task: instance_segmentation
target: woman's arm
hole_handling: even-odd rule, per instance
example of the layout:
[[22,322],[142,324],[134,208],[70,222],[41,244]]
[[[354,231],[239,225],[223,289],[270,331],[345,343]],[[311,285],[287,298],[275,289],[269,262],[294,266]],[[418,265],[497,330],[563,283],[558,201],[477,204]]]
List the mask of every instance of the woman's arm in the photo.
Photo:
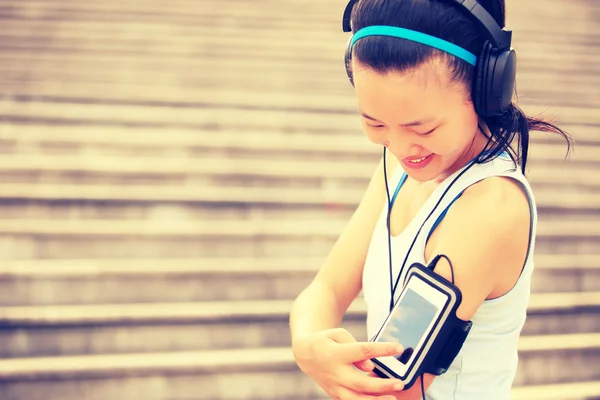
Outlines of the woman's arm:
[[[326,260],[311,284],[298,296],[293,305],[290,318],[292,344],[296,338],[310,333],[333,328],[339,326],[345,312],[362,288],[362,273],[372,233],[385,203],[385,189],[383,177],[383,163],[381,160],[373,174],[364,196],[352,217],[336,242]],[[397,164],[396,159],[388,160],[387,173],[389,177]]]
[[396,356],[402,353],[402,347],[396,343],[357,342],[347,330],[336,328],[340,323],[343,315],[362,287],[362,272],[372,233],[383,206],[385,197],[382,162],[373,174],[363,199],[312,283],[298,296],[291,311],[290,322],[293,354],[300,369],[312,378],[330,397],[338,399],[369,400],[394,400],[394,395],[378,395],[401,390],[404,386],[400,380],[370,377],[359,371],[355,367],[365,372],[372,371],[374,366],[370,359],[377,357]]
[[[493,177],[476,184],[465,191],[459,200],[451,207],[446,216],[432,235],[426,249],[426,259],[429,261],[439,254],[445,254],[450,258],[453,267],[456,286],[462,291],[462,302],[457,312],[458,317],[464,320],[470,320],[486,299],[503,295],[511,289],[519,278],[524,264],[529,242],[530,213],[528,200],[519,185],[509,178]],[[421,386],[418,382],[407,391],[393,393],[398,400],[421,400]],[[452,277],[450,266],[445,258],[441,258],[434,271],[450,281]],[[425,374],[425,391],[430,386],[436,376]]]

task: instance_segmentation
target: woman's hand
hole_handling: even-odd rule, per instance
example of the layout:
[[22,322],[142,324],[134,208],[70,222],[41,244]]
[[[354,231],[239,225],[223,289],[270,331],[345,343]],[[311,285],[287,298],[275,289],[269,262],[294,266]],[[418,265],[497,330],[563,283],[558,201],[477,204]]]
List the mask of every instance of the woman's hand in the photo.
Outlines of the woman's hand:
[[370,372],[375,368],[370,358],[389,356],[396,356],[403,352],[403,347],[395,343],[357,342],[351,334],[345,329],[338,328],[306,335],[295,340],[292,347],[296,361],[301,370],[308,375],[331,397],[338,400],[395,400],[396,398],[392,393],[404,389],[401,381],[393,379],[383,379],[369,376],[359,371]]

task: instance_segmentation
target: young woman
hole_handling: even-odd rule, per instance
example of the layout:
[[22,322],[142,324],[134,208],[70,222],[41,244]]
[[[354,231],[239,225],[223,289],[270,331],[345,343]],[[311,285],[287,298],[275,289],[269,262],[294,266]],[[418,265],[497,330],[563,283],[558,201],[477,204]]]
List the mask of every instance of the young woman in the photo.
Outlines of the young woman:
[[[567,134],[548,122],[528,117],[512,102],[516,64],[515,54],[510,47],[510,34],[505,28],[505,1],[501,0],[362,0],[349,2],[345,22],[354,32],[346,58],[348,73],[355,88],[362,126],[369,140],[384,147],[384,157],[374,172],[361,202],[312,283],[296,299],[291,314],[292,347],[298,366],[334,399],[399,399],[462,400],[507,400],[517,367],[517,342],[525,319],[530,290],[537,216],[535,202],[525,174],[530,130],[553,131],[571,141]],[[456,316],[473,322],[472,330],[447,372],[439,376],[425,375],[407,391],[399,380],[377,378],[371,358],[398,355],[404,350],[395,343],[357,342],[349,332],[338,327],[349,305],[363,289],[368,309],[367,329],[370,339],[377,333],[402,288],[393,285],[413,262],[427,263],[438,254],[446,254],[453,265],[441,258],[434,272],[450,280],[452,274],[463,298]]]

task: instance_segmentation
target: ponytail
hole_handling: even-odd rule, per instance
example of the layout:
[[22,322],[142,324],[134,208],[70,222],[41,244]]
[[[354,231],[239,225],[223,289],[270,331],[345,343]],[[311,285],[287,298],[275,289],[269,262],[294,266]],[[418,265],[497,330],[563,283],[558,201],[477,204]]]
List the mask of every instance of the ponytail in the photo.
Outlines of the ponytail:
[[489,139],[488,145],[491,145],[490,152],[481,158],[481,163],[489,160],[506,151],[520,167],[524,175],[526,170],[529,146],[529,136],[530,131],[535,131],[556,133],[564,138],[567,144],[567,148],[566,157],[570,153],[573,143],[571,135],[550,122],[540,117],[528,117],[516,104],[512,103],[507,111],[499,117],[486,118],[484,121],[491,132]]

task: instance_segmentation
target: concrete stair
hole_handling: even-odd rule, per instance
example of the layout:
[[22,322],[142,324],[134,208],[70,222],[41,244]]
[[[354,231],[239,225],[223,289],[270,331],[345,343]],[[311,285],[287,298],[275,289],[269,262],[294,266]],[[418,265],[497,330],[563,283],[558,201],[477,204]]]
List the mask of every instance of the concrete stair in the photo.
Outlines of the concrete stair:
[[[0,109],[0,400],[199,400],[325,400],[322,391],[297,369],[289,348],[287,321],[292,299],[309,283],[358,202],[381,152],[360,133],[352,91],[343,72],[341,59],[347,36],[339,32],[340,4],[314,0],[202,1],[189,0],[129,2],[79,2],[68,0],[0,0],[0,74],[3,78]],[[519,57],[518,87],[522,106],[528,113],[552,115],[576,138],[577,146],[569,161],[564,161],[565,143],[557,136],[533,132],[528,173],[538,201],[540,222],[529,316],[520,343],[520,365],[512,398],[518,400],[570,400],[600,399],[600,181],[596,175],[600,162],[597,28],[598,3],[590,1],[551,0],[546,6],[510,0],[508,6]],[[358,298],[342,325],[364,340],[365,304]],[[561,24],[560,32],[543,28]]]
[[[0,243],[3,259],[40,258],[64,258],[70,256],[76,258],[116,258],[153,257],[160,258],[199,257],[282,257],[301,250],[304,256],[315,257],[323,254],[334,244],[344,225],[343,221],[300,220],[283,222],[262,220],[197,221],[105,220],[89,220],[83,223],[73,220],[26,220],[14,219],[0,221],[0,237],[7,238]],[[598,253],[597,244],[600,239],[600,226],[595,220],[567,221],[558,219],[539,222],[536,249],[544,254],[551,251],[563,254]]]
[[[208,350],[242,348],[285,347],[290,346],[288,321],[291,300],[262,300],[258,301],[230,301],[226,302],[178,303],[109,304],[13,307],[7,307],[0,311],[0,323],[9,331],[0,331],[0,358],[48,356]],[[567,336],[580,333],[596,334],[600,325],[600,292],[559,293],[534,294],[531,300],[527,323],[523,331],[524,335],[542,337],[548,333]],[[356,300],[346,316],[344,326],[359,340],[368,340],[365,331],[366,305],[360,300]]]
[[[112,184],[131,185],[135,184],[198,185],[224,180],[224,186],[236,185],[248,187],[259,186],[293,186],[295,181],[297,186],[318,185],[323,182],[339,180],[343,184],[352,188],[363,187],[366,178],[370,177],[376,161],[367,162],[313,161],[307,167],[306,162],[298,160],[261,160],[239,157],[234,160],[224,161],[218,157],[204,157],[198,160],[189,158],[143,157],[130,158],[120,157],[60,156],[62,157],[33,155],[29,156],[4,156],[4,169],[1,176],[6,183],[68,184],[88,182],[99,184]],[[597,164],[579,165],[575,164],[564,167],[560,165],[542,165],[532,159],[529,173],[532,183],[542,187],[570,186],[597,192],[599,185],[598,177],[590,175]]]
[[[194,132],[182,129],[169,129],[168,138],[157,128],[112,128],[107,135],[105,128],[91,127],[86,130],[86,140],[82,140],[74,126],[46,126],[37,124],[21,127],[15,124],[6,126],[0,133],[0,153],[4,153],[11,172],[28,171],[79,171],[89,173],[140,174],[146,171],[139,167],[143,163],[152,166],[154,160],[160,159],[179,166],[183,172],[185,167],[190,168],[189,175],[204,171],[199,169],[205,160],[212,164],[218,158],[227,165],[231,163],[226,161],[229,157],[235,157],[236,164],[252,167],[246,174],[265,174],[263,165],[270,163],[285,164],[284,170],[301,179],[316,167],[330,161],[333,175],[344,177],[341,171],[350,167],[353,172],[361,165],[370,165],[381,158],[381,149],[373,145],[363,135],[349,136],[341,142],[340,134],[320,134],[318,143],[310,132],[290,134],[272,133],[261,131],[248,131],[243,134],[223,131],[216,136],[209,131]],[[530,172],[534,173],[534,182],[550,172],[564,175],[576,168],[593,168],[600,164],[597,154],[600,147],[600,140],[590,128],[582,125],[573,125],[572,129],[577,133],[577,144],[567,162],[563,160],[566,154],[564,143],[555,136],[532,135],[533,146],[530,151]],[[125,170],[110,168],[111,162],[117,159],[121,161],[130,157]],[[145,174],[167,174],[172,171],[152,168]],[[205,167],[205,172],[218,173],[219,164]],[[298,161],[310,168],[307,172],[298,171]],[[365,176],[365,171],[361,169],[359,177]],[[307,160],[317,163],[314,168]]]
[[[51,259],[7,260],[0,267],[0,303],[6,306],[63,305],[194,302],[215,302],[274,300],[290,300],[296,297],[314,276],[322,261],[321,257],[275,258],[234,258],[220,257],[199,259],[99,259],[77,260]],[[597,254],[561,254],[543,255],[537,254],[535,258],[536,269],[532,284],[532,292],[539,293],[600,292],[600,268]]]
[[[356,135],[344,134],[343,143],[338,132],[320,133],[317,142],[309,129],[294,133],[271,132],[264,129],[244,129],[244,134],[240,136],[239,131],[220,131],[218,135],[210,135],[211,130],[192,130],[180,128],[170,128],[168,136],[164,135],[164,130],[148,127],[115,126],[108,130],[104,127],[92,125],[86,127],[85,141],[81,140],[80,127],[72,124],[56,125],[5,123],[0,134],[0,150],[8,153],[16,151],[20,154],[70,154],[139,156],[143,155],[178,156],[195,156],[215,154],[241,154],[264,156],[284,159],[294,157],[322,159],[373,160],[373,156],[380,157],[380,150],[375,146],[364,146],[368,141],[354,125],[348,127],[352,132],[357,131]],[[598,158],[594,158],[594,153],[586,147],[600,144],[594,126],[578,120],[575,114],[570,120],[562,121],[561,125],[565,130],[575,132],[578,145],[570,162],[579,160],[580,157],[598,162]],[[556,136],[539,132],[532,132],[531,141],[537,144],[530,149],[536,160],[547,159],[554,163],[565,154],[562,139]],[[347,108],[341,115],[352,113],[353,109]],[[258,116],[265,110],[256,110]],[[155,109],[147,106],[148,112]],[[593,123],[593,115],[588,116]]]
[[[225,8],[218,2],[203,3],[203,13],[188,6],[173,7],[177,10],[163,8],[140,15],[133,12],[131,3],[126,7],[78,6],[71,3],[69,9],[50,3],[37,3],[28,7],[29,13],[12,10],[9,28],[19,24],[10,37],[13,51],[26,49],[32,52],[41,49],[64,53],[65,58],[76,56],[76,61],[63,64],[45,62],[35,63],[39,69],[27,64],[29,73],[24,76],[14,73],[14,82],[42,80],[43,84],[35,85],[34,93],[40,93],[39,85],[56,95],[66,81],[69,89],[78,84],[95,84],[113,88],[115,81],[129,81],[126,99],[149,96],[146,90],[135,91],[132,86],[144,90],[150,84],[171,89],[167,97],[181,99],[194,89],[209,87],[242,88],[262,92],[315,91],[326,87],[328,92],[346,93],[349,89],[343,86],[345,77],[339,73],[340,56],[346,37],[339,32],[340,5],[310,2],[311,18],[300,18],[307,11],[291,2],[258,16],[254,8],[238,1]],[[571,18],[563,24],[580,25],[561,30],[560,34],[541,31],[530,23],[531,8],[520,6],[511,16],[516,31],[524,36],[515,35],[515,44],[520,50],[520,89],[536,95],[534,100],[554,101],[561,106],[568,102],[579,105],[598,100],[587,90],[596,70],[593,62],[577,68],[578,62],[590,55],[588,41],[581,39],[592,27],[589,9],[594,7],[593,2],[585,2],[577,7],[570,7],[567,1],[553,1],[550,13],[534,10],[540,21],[551,23],[568,14]],[[55,15],[60,13],[71,22],[58,32],[46,28],[30,15]],[[134,74],[113,69],[105,54],[113,55],[127,62]],[[131,27],[127,35],[119,35],[125,22]],[[316,73],[306,74],[306,65]],[[559,104],[556,93],[564,93]],[[47,52],[40,52],[39,58],[47,57]],[[88,85],[85,94],[94,93]],[[121,93],[126,90],[118,86],[116,91]],[[237,61],[242,57],[246,61],[243,65]],[[260,59],[268,59],[269,63],[260,63]],[[539,70],[538,65],[545,65],[544,71]],[[273,37],[273,29],[277,29],[277,37]],[[561,56],[569,52],[569,60]],[[27,92],[27,88],[19,88],[19,92]],[[138,62],[131,62],[134,54]],[[555,80],[559,73],[563,80]],[[208,69],[211,74],[201,74]],[[252,32],[248,36],[239,33]]]
[[[187,398],[191,395],[201,399],[225,398],[230,399],[261,399],[282,398],[309,399],[322,395],[320,389],[296,369],[290,348],[269,348],[218,350],[162,353],[35,358],[5,360],[0,363],[0,393],[3,399],[30,398],[36,399],[35,393],[42,388],[49,398],[70,397],[82,392],[89,393],[91,399],[111,398],[116,395],[139,399]],[[589,383],[600,378],[595,362],[600,352],[600,336],[596,334],[581,334],[577,335],[535,336],[522,338],[519,348],[523,366],[516,382],[519,386],[565,383],[564,364],[568,363],[573,376],[568,383],[582,383],[589,387]],[[47,381],[61,383],[51,385]]]

